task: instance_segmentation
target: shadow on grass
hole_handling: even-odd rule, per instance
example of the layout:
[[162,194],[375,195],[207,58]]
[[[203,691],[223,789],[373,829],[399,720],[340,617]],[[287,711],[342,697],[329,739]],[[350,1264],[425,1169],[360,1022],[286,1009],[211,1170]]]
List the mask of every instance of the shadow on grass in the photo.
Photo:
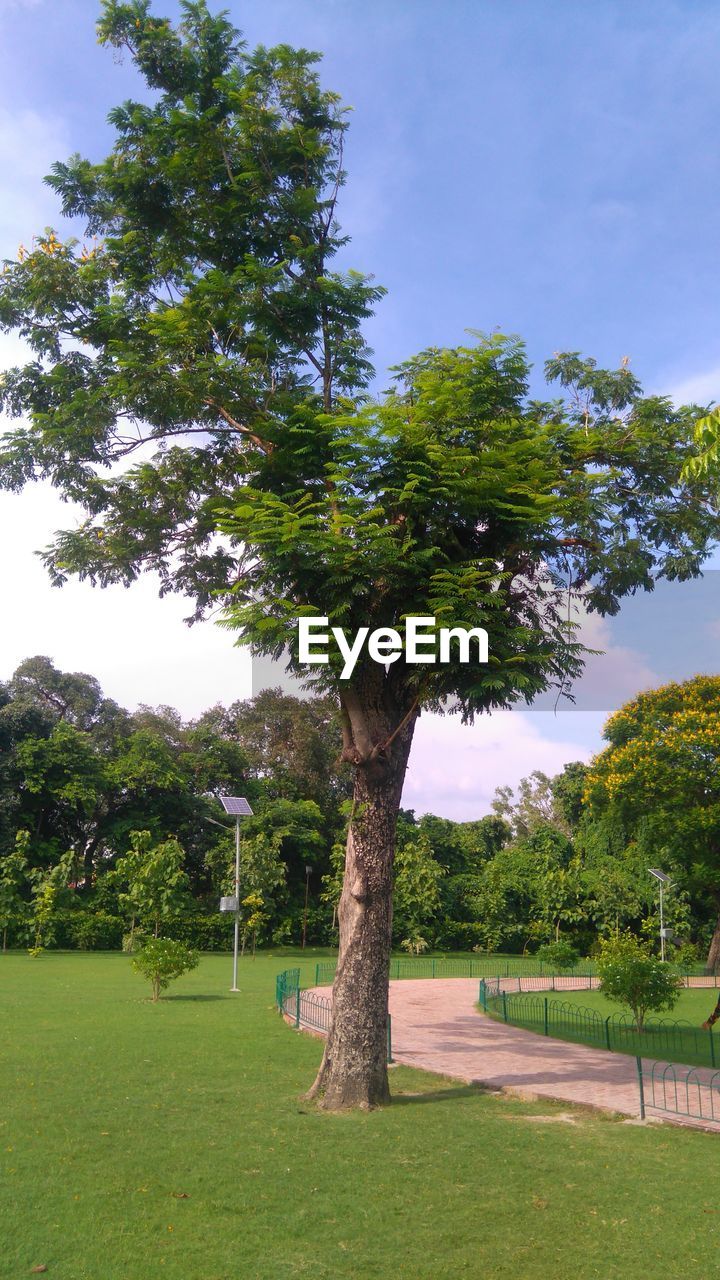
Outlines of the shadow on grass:
[[496,1089],[477,1084],[470,1084],[450,1088],[431,1090],[424,1093],[409,1092],[405,1093],[392,1093],[391,1107],[410,1105],[457,1100],[458,1098],[471,1097],[497,1093]]
[[218,994],[173,994],[160,997],[163,1002],[210,1002],[230,999],[230,995]]

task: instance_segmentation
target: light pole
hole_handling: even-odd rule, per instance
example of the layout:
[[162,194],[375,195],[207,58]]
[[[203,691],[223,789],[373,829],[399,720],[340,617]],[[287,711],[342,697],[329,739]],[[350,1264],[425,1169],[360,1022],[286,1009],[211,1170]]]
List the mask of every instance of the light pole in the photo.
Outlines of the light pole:
[[238,992],[237,980],[238,970],[240,904],[239,892],[240,872],[240,816],[253,816],[253,812],[247,800],[243,797],[219,796],[220,801],[226,813],[230,816],[235,818],[235,863],[234,896],[230,901],[226,898],[221,900],[221,910],[235,910],[233,962],[233,979],[231,992]]
[[648,871],[659,883],[660,936],[661,960],[665,962],[665,947],[666,933],[664,925],[664,916],[663,909],[664,901],[663,897],[665,885],[669,887],[672,883],[669,876],[658,869],[649,867]]
[[305,869],[306,876],[305,895],[303,921],[302,950],[304,950],[306,945],[306,935],[308,908],[309,886],[309,880],[313,867],[306,864]]

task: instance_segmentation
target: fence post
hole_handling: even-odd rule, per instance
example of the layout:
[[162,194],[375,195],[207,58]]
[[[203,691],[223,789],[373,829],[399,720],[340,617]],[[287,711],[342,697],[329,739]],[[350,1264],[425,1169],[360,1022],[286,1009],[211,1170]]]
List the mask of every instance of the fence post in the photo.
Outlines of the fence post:
[[316,987],[319,986],[319,972],[320,966],[319,962],[316,962],[315,971],[315,982],[314,984]]
[[506,1024],[508,1020],[507,1011],[507,998],[506,993],[503,989],[502,995],[503,1011],[503,1017]]
[[610,1031],[610,1027],[611,1015],[605,1018],[605,1030],[606,1046],[608,1050],[611,1050]]
[[432,961],[432,978],[435,978],[436,975],[435,970],[435,959],[433,956]]
[[295,1028],[299,1030],[300,1024],[301,1001],[300,998],[301,994],[300,990],[299,979],[298,980],[298,984],[296,988],[296,1005]]
[[479,987],[479,1002],[486,1013],[487,1011],[487,996],[485,979],[481,977]]
[[388,1064],[392,1064],[394,1060],[392,1054],[392,1040],[391,1019],[391,1015],[388,1013],[387,1024],[387,1060]]
[[640,1108],[640,1119],[644,1120],[646,1116],[645,1109],[644,1084],[643,1077],[642,1060],[639,1054],[636,1057],[636,1064],[639,1088]]
[[548,1006],[548,999],[546,995],[544,998],[544,1033],[547,1037],[549,1033]]
[[710,1039],[710,1051],[711,1065],[713,1069],[716,1067],[715,1048],[715,1045],[712,1027],[710,1027],[708,1032]]

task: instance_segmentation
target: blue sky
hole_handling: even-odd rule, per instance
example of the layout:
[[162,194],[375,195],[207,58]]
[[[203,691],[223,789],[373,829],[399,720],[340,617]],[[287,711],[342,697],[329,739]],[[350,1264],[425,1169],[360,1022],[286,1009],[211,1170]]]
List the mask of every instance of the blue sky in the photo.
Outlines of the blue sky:
[[[324,51],[322,78],[354,108],[346,158],[350,175],[340,215],[352,240],[346,263],[371,272],[390,291],[370,329],[382,386],[387,367],[426,345],[461,343],[468,327],[523,334],[540,381],[541,362],[556,349],[579,349],[613,365],[626,355],[647,388],[705,402],[720,397],[720,326],[718,319],[720,168],[717,127],[720,116],[720,7],[717,3],[565,0],[304,0],[231,3],[226,6],[251,43],[287,41]],[[188,634],[181,628],[182,604],[155,601],[152,583],[100,597],[77,585],[52,593],[31,554],[67,516],[51,494],[38,490],[19,499],[0,496],[0,531],[5,547],[0,584],[9,607],[0,647],[0,678],[28,652],[51,652],[62,666],[91,669],[126,703],[170,701],[190,715],[208,702],[242,693],[244,663],[212,625]],[[57,218],[52,194],[38,180],[52,161],[76,150],[98,159],[111,143],[105,117],[112,104],[140,91],[131,67],[94,42],[95,0],[0,0],[0,254],[14,255],[18,243]],[[472,732],[432,721],[421,733],[417,756],[417,802],[465,817],[487,808],[489,788],[535,766],[550,768],[597,747],[603,707],[582,713],[500,717]],[[601,639],[615,654],[617,677],[604,685],[619,697],[667,673],[656,640],[660,615],[635,604]],[[705,619],[673,642],[679,655],[671,675],[712,668],[717,610],[705,595],[697,604]],[[447,777],[429,769],[440,741],[454,759]],[[467,767],[468,788],[462,797],[452,781]],[[671,622],[680,606],[669,596],[661,614]],[[13,360],[14,346],[0,343],[0,365]],[[177,6],[160,2],[157,13],[174,15]]]

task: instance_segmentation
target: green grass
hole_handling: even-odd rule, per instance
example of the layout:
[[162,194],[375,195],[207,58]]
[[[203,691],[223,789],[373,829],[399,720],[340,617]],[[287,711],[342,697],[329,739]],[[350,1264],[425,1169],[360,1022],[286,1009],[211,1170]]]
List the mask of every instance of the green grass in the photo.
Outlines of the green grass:
[[704,1277],[716,1273],[720,1223],[715,1176],[720,1170],[720,1140],[715,1136],[663,1127],[635,1127],[577,1110],[574,1123],[551,1123],[570,1108],[512,1100],[400,1067],[391,1072],[396,1103],[372,1114],[325,1115],[301,1100],[319,1060],[320,1043],[286,1026],[272,1008],[275,972],[298,961],[286,954],[243,961],[239,996],[230,996],[231,959],[212,956],[172,987],[170,997],[153,1007],[125,956],[95,955],[0,956],[0,1150],[2,1158],[0,1278],[19,1280],[44,1263],[49,1280],[364,1280],[376,1277],[415,1280],[566,1280]]
[[[713,1033],[701,1030],[701,1025],[713,1011],[719,992],[713,988],[683,990],[674,1009],[667,1013],[650,1015],[641,1035],[635,1030],[629,1009],[608,1000],[598,990],[536,993],[518,996],[509,993],[507,997],[508,1021],[544,1035],[544,997],[548,999],[548,1032],[554,1038],[606,1048],[604,1027],[591,1017],[584,1016],[588,1010],[597,1013],[602,1021],[611,1016],[610,1043],[613,1051],[720,1070],[720,1021]],[[502,1018],[502,1006],[496,997],[488,1011],[496,1018]],[[618,1025],[618,1018],[624,1016],[624,1025]]]

